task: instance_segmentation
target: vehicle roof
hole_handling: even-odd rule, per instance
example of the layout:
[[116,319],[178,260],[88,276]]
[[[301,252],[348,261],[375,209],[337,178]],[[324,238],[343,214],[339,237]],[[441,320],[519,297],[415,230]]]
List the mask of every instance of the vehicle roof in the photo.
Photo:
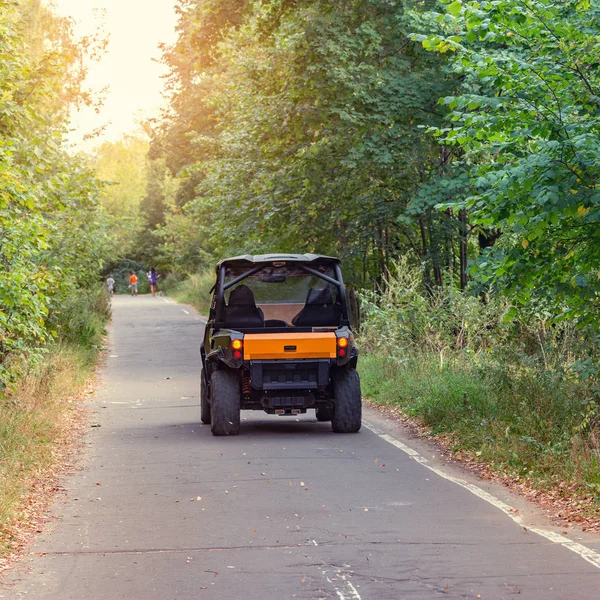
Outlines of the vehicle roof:
[[251,266],[261,264],[268,264],[274,262],[312,263],[330,263],[332,264],[340,262],[338,258],[328,256],[312,254],[287,254],[276,253],[272,254],[250,255],[242,255],[221,260],[217,265],[217,269],[224,264],[228,266]]

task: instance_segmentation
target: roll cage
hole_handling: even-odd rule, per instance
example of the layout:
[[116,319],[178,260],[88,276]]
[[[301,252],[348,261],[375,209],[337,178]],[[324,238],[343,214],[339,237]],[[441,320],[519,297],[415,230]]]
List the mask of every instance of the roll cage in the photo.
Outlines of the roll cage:
[[[306,273],[319,278],[329,284],[335,286],[339,295],[339,303],[341,307],[341,316],[340,327],[350,326],[349,314],[347,300],[340,263],[336,258],[318,255],[292,255],[274,254],[254,256],[248,255],[221,260],[216,267],[216,281],[210,292],[214,292],[209,315],[209,324],[216,329],[224,328],[223,314],[225,307],[225,292],[245,279],[258,273],[266,267],[279,268],[288,265],[302,270]],[[247,267],[244,271],[230,280],[226,281],[228,267],[239,269]],[[333,271],[333,278],[317,269],[321,266],[330,267]],[[311,331],[313,327],[294,327],[294,331]],[[253,328],[241,328],[245,331],[255,330]],[[270,332],[276,332],[272,328]]]

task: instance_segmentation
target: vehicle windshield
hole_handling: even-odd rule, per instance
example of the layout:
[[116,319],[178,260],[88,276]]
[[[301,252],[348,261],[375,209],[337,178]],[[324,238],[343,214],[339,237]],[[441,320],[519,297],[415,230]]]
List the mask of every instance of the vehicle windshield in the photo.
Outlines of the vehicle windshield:
[[[305,307],[308,303],[318,307],[329,305],[339,306],[339,292],[337,286],[329,283],[317,276],[308,273],[298,266],[290,265],[275,267],[269,265],[239,282],[225,291],[225,301],[228,306],[231,295],[239,286],[247,286],[253,294],[256,305],[263,313],[265,321],[274,320],[283,321],[282,326],[293,325],[292,321]],[[239,268],[227,267],[225,282],[231,281],[249,270],[247,267]],[[335,279],[333,266],[321,265],[313,268],[326,275]],[[337,321],[326,324],[338,325]]]

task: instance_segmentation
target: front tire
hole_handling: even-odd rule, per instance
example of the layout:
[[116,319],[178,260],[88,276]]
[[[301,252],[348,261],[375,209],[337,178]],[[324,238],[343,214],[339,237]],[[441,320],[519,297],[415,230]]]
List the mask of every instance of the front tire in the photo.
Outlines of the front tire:
[[238,372],[224,369],[213,372],[211,378],[210,391],[211,431],[215,436],[234,435],[239,434],[240,426],[240,378]]
[[207,384],[204,369],[201,372],[200,394],[201,410],[201,422],[204,424],[211,424],[211,406],[209,401],[208,392],[208,388]]
[[335,433],[354,433],[359,431],[361,427],[362,411],[361,391],[359,375],[355,369],[346,367],[337,369],[333,376],[334,408],[332,419],[332,428]]

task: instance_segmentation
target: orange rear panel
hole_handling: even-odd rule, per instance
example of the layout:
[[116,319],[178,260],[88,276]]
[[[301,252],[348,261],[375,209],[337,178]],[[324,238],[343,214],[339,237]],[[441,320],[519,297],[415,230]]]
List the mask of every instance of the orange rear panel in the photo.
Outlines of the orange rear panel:
[[244,335],[244,360],[302,359],[315,358],[336,358],[336,337],[334,332],[316,332],[314,333],[280,333],[248,334]]

